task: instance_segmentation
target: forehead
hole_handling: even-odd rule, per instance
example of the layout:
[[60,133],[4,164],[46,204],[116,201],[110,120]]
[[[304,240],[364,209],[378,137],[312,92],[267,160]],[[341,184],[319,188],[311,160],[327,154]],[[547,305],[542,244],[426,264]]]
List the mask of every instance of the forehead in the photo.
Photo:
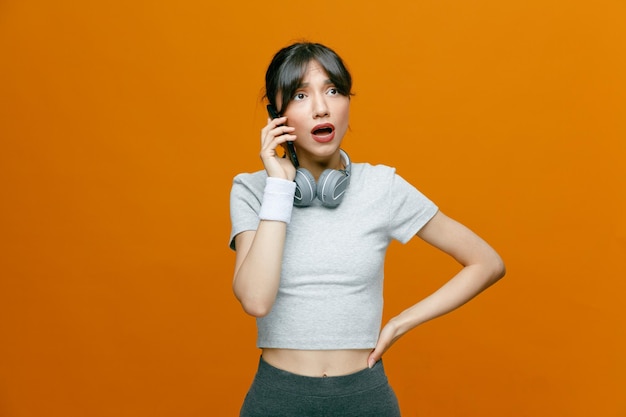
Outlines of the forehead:
[[324,85],[332,84],[331,78],[328,72],[320,62],[314,58],[308,61],[294,66],[284,68],[284,77],[278,84],[276,94],[276,102],[280,108],[287,105],[291,100],[292,96],[297,90],[313,83],[317,82],[317,79],[321,79]]
[[305,82],[311,79],[321,77],[328,81],[329,77],[328,74],[324,67],[316,60],[311,60],[307,65],[304,70],[301,81]]

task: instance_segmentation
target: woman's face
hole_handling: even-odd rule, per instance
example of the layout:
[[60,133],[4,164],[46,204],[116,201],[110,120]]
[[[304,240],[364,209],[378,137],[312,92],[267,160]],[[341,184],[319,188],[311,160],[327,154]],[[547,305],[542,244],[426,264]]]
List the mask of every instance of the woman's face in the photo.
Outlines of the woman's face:
[[332,83],[323,67],[316,61],[310,61],[306,70],[302,82],[283,113],[287,118],[286,124],[296,128],[294,133],[297,137],[295,144],[299,159],[315,161],[322,161],[337,153],[349,125],[349,112],[350,100],[348,96],[340,94]]

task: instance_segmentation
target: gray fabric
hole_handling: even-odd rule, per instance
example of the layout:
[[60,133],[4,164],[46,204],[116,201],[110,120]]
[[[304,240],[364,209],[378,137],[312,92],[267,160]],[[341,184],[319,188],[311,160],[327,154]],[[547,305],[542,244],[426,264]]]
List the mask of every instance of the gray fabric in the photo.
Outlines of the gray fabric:
[[257,372],[240,411],[240,417],[400,417],[400,412],[396,396],[388,382],[382,362],[378,361],[372,369],[368,368],[346,376],[322,377],[310,377],[298,375],[272,367],[261,358]]
[[[382,295],[384,260],[388,246],[393,239],[406,244],[437,212],[438,207],[386,165],[353,164],[350,185],[340,206],[336,208],[323,207],[317,199],[310,207],[294,207],[287,232],[279,292],[271,312],[265,317],[257,319],[258,336],[257,347],[266,347],[300,349],[344,349],[373,348],[377,340],[382,316]],[[256,230],[259,222],[258,215],[266,179],[265,170],[250,174],[240,174],[235,177],[231,192],[231,219],[232,225],[230,246],[234,248],[234,236],[246,230]]]

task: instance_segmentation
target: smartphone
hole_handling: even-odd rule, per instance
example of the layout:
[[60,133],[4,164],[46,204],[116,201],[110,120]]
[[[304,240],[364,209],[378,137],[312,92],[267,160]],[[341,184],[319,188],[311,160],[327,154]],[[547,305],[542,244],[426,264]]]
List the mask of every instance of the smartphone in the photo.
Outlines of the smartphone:
[[[297,168],[299,167],[299,163],[297,157],[293,141],[287,141],[286,143],[287,153],[293,165]],[[269,115],[271,119],[274,119],[280,117],[274,106],[268,103],[267,110]]]

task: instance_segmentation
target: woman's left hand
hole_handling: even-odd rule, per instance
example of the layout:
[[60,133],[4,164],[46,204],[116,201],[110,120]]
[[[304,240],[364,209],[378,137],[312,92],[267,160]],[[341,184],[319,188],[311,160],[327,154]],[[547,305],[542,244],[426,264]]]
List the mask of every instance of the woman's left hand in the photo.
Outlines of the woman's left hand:
[[401,337],[402,333],[401,333],[398,325],[392,319],[385,325],[380,334],[377,343],[375,347],[368,357],[368,367],[372,368],[374,365],[391,346]]

